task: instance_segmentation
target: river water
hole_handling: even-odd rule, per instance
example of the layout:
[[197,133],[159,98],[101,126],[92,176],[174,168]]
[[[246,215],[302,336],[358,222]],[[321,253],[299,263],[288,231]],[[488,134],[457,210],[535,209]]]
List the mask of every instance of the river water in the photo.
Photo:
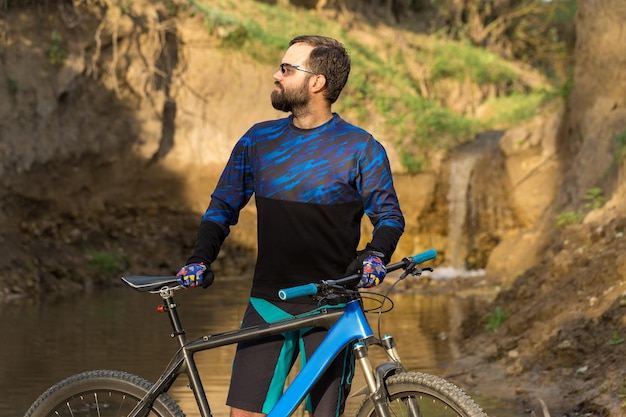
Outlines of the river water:
[[[168,337],[171,331],[167,316],[155,312],[161,301],[158,295],[139,293],[128,288],[114,288],[60,299],[19,300],[0,304],[0,416],[22,416],[39,394],[52,384],[72,374],[92,369],[113,369],[126,371],[152,381],[156,380],[176,349],[176,343]],[[395,308],[382,316],[383,333],[392,334],[398,344],[399,353],[406,367],[411,370],[444,375],[446,366],[456,354],[458,348],[449,334],[451,328],[459,323],[469,305],[467,299],[444,296],[429,296],[394,293]],[[230,330],[237,327],[246,303],[249,284],[246,280],[221,279],[207,290],[197,289],[176,292],[176,298],[183,325],[190,339],[206,334]],[[228,409],[224,406],[234,348],[227,346],[198,354],[197,359],[214,417],[228,417]],[[189,417],[199,415],[191,392],[186,386],[185,378],[180,377],[170,393]],[[525,414],[510,405],[499,404],[487,398],[476,398],[490,416],[521,417]],[[346,416],[359,403],[360,398],[348,402]],[[369,314],[370,323],[376,332],[377,315]],[[364,384],[358,374],[353,386],[358,389]],[[372,348],[373,359],[384,359],[375,352]]]

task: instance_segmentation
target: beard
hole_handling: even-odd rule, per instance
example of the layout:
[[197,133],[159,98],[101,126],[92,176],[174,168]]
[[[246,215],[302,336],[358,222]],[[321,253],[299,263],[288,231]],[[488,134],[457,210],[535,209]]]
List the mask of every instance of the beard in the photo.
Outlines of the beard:
[[286,89],[280,85],[280,90],[272,90],[271,97],[272,106],[277,110],[285,112],[293,112],[298,109],[304,107],[309,103],[308,89],[308,85],[305,81],[300,88],[289,90]]

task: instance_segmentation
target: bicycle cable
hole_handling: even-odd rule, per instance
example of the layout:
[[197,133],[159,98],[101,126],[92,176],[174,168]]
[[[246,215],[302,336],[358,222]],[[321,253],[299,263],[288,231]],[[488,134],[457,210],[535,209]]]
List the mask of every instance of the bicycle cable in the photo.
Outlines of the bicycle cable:
[[[391,292],[399,282],[403,281],[406,277],[410,275],[416,276],[420,277],[423,271],[431,271],[432,273],[432,268],[416,268],[415,264],[411,263],[400,276],[387,290],[384,294],[378,293],[363,293],[366,294],[374,294],[380,297],[379,301],[380,305],[378,308],[377,329],[378,337],[382,338],[381,332],[381,328],[382,314],[386,313],[390,311],[394,308],[394,301],[388,296]],[[391,304],[388,309],[382,309],[386,301],[389,301]],[[371,312],[377,309],[371,309],[364,312]],[[366,297],[370,299],[376,299],[373,297]]]

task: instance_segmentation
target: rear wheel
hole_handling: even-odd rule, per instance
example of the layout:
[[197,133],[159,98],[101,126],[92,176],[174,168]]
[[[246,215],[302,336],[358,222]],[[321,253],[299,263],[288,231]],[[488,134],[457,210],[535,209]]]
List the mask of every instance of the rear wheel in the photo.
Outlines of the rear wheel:
[[[392,417],[402,416],[415,417],[488,417],[475,402],[457,386],[439,377],[426,374],[409,372],[391,376],[387,379],[386,384],[390,400],[389,409]],[[376,417],[374,405],[369,399],[365,399],[358,408],[356,417]]]
[[[123,372],[106,370],[95,370],[71,376],[49,388],[34,402],[24,416],[27,417],[118,417],[127,416],[151,387],[151,383],[137,376]],[[148,417],[184,417],[184,413],[176,403],[166,394],[161,394],[154,403]]]

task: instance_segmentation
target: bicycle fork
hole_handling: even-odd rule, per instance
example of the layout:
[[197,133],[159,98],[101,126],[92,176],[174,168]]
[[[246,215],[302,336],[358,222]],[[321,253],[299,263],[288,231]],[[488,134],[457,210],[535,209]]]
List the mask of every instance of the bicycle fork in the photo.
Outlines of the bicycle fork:
[[[386,380],[389,376],[407,371],[402,366],[396,347],[395,341],[391,335],[386,335],[380,340],[376,338],[367,339],[372,342],[363,341],[357,342],[354,347],[355,359],[360,365],[363,372],[370,395],[370,399],[373,403],[378,417],[391,417],[389,406],[389,394],[386,388]],[[368,356],[368,349],[371,344],[379,345],[384,348],[388,356],[392,361],[383,363],[374,370]],[[410,417],[421,417],[421,413],[417,401],[413,398],[407,398],[405,400]]]

